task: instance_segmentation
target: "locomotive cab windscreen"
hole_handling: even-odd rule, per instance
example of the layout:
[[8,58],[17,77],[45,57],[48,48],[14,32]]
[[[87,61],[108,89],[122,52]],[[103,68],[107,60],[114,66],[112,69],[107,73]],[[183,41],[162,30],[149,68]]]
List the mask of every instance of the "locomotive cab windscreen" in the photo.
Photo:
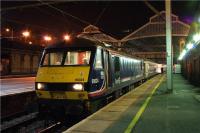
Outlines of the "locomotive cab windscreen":
[[68,66],[73,65],[71,66],[82,65],[89,65],[91,55],[91,51],[65,51],[61,52],[59,51],[55,52],[57,51],[54,51],[50,52],[45,52],[45,53],[42,60],[41,65],[42,66]]

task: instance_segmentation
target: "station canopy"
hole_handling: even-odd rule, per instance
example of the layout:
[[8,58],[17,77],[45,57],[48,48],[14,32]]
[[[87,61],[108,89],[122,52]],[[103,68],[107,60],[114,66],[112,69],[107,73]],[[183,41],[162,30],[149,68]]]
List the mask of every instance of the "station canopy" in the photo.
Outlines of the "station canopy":
[[[152,55],[156,55],[156,54],[164,59],[166,54],[165,52],[166,50],[166,28],[165,15],[165,11],[161,11],[160,13],[150,17],[149,22],[144,25],[130,34],[123,38],[121,40],[122,45],[120,46],[128,50],[136,55],[143,55],[147,54]],[[172,19],[171,17],[172,25],[172,40],[173,50],[175,62],[179,54],[183,47],[184,47],[186,38],[188,35],[190,29],[189,25],[179,20],[178,16],[172,14]],[[130,48],[134,47],[133,48],[133,49]]]
[[93,25],[88,25],[88,26],[84,28],[82,33],[77,36],[83,38],[88,39],[94,41],[104,42],[107,43],[111,44],[115,46],[118,44],[119,40],[116,39],[109,35],[104,33],[97,27]]
[[[149,22],[144,25],[130,34],[126,36],[120,40],[114,38],[109,35],[106,34],[99,30],[99,28],[93,25],[88,25],[90,26],[85,27],[82,33],[77,36],[85,38],[95,41],[99,40],[100,41],[109,43],[117,47],[121,50],[122,49],[128,53],[130,53],[136,56],[143,58],[151,59],[157,62],[161,63],[165,63],[166,53],[165,54],[166,48],[166,28],[165,15],[165,11],[161,11],[160,13],[150,17]],[[184,47],[186,38],[188,35],[190,29],[189,25],[179,20],[178,16],[171,14],[172,18],[171,17],[172,23],[172,41],[174,57],[175,61],[177,59],[179,54],[183,47]]]

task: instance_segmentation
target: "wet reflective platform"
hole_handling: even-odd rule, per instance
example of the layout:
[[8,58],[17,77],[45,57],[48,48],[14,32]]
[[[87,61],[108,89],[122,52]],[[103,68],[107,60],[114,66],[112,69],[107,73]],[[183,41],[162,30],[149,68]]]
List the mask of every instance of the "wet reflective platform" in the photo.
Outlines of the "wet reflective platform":
[[35,91],[34,88],[35,77],[21,77],[19,78],[10,78],[0,79],[1,85],[1,87],[0,96],[4,96],[9,95],[23,93],[33,91]]
[[200,133],[200,112],[199,114],[200,106],[200,98],[199,100],[200,92],[200,88],[191,85],[180,75],[173,75],[174,77],[173,81],[174,85],[173,93],[168,93],[166,85],[166,79],[165,75],[158,75],[131,91],[98,111],[67,130],[66,133],[71,132],[103,132],[108,133],[115,132],[120,133],[124,132],[128,133],[132,132],[137,133],[147,132],[154,133],[166,132],[175,133],[179,132],[186,133],[190,132],[195,133]]

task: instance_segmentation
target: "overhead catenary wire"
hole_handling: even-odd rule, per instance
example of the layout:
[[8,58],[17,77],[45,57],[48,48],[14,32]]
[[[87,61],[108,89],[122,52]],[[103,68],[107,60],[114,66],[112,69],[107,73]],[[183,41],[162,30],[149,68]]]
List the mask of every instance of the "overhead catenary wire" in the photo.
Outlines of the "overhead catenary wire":
[[[54,5],[54,2],[51,3],[50,2],[46,2],[39,0],[37,0],[41,3],[39,5],[38,3],[36,4],[21,6],[19,6],[10,8],[2,9],[1,11],[20,9],[27,8],[42,6],[46,5],[51,8],[61,13],[62,13],[63,17],[64,15],[67,16],[68,16],[76,20],[77,20],[82,23],[86,25],[91,25],[91,23],[84,20],[71,14],[60,9],[52,5],[53,3]],[[7,19],[7,21],[13,22],[15,21],[16,24],[16,21],[10,20]],[[23,23],[23,24],[31,26],[31,24],[27,24]],[[100,14],[100,17],[98,17],[99,20],[101,16]],[[41,26],[39,27],[42,27],[43,29],[45,28]],[[104,8],[104,11],[101,12],[104,12],[105,10]],[[50,30],[47,28],[44,29],[46,29]],[[55,2],[56,3],[57,3],[59,2]],[[63,2],[62,0],[61,2]],[[104,13],[100,13],[102,14]]]
[[[64,11],[60,9],[48,4],[47,2],[46,5],[53,9],[58,11],[63,14],[71,17],[83,23],[84,24],[88,25],[92,25],[91,23],[77,17],[73,15],[71,15],[71,14]],[[38,0],[39,2],[44,3],[43,1],[39,0]],[[95,27],[96,25],[93,24]],[[99,26],[98,28],[100,28]],[[102,29],[102,31],[103,31],[103,30]],[[112,36],[113,36],[113,35],[112,34]]]
[[[2,18],[4,17],[0,18],[4,21],[5,21],[17,24],[24,25],[30,27],[38,28],[41,29],[41,28],[45,30],[52,31],[56,31],[54,30],[50,30],[49,28],[42,26],[31,24],[19,21],[20,20],[15,20],[7,18]],[[51,13],[47,12],[46,11],[41,9],[41,8],[37,6],[33,7],[35,8],[41,12],[56,18],[60,18],[59,17]],[[63,14],[64,19],[62,19],[63,21],[69,23],[69,22],[65,16]],[[80,25],[76,25],[79,26],[80,28]],[[81,27],[82,29],[82,26]]]
[[[38,7],[46,5],[62,13],[63,14],[67,15],[74,18],[75,19],[81,21],[83,23],[88,24],[90,23],[86,21],[81,19],[66,12],[62,11],[62,10],[57,8],[51,5],[56,4],[67,2],[68,1],[64,1],[60,0],[62,1],[58,1],[54,2],[56,1],[52,2],[45,2],[38,0],[40,3],[32,4],[28,5],[18,6],[6,8],[1,9],[0,11],[7,11],[21,9],[27,8]],[[52,15],[52,16],[56,17],[53,15]],[[65,19],[67,18],[65,17],[64,17]],[[65,20],[66,22],[68,21],[66,20]]]
[[165,20],[165,17],[161,16],[160,11],[159,11],[146,0],[144,0],[145,5],[151,9],[154,13],[161,17],[161,19]]
[[[69,23],[68,19],[67,19],[64,15],[62,19],[61,17],[51,13],[44,10],[39,7],[35,7],[37,10],[45,14],[56,18],[61,19],[67,23]],[[64,19],[63,20],[63,18],[64,18]],[[62,22],[62,21],[61,20],[61,22]]]
[[[6,8],[2,8],[0,11],[2,12],[3,11],[7,11],[21,9],[29,8],[43,6],[47,4],[48,3],[35,3],[37,4],[32,4],[20,6],[10,7]],[[56,4],[65,2],[67,1],[55,1],[53,2],[48,2],[49,5],[54,4]]]
[[55,7],[56,6],[53,6],[48,3],[44,2],[40,0],[37,0],[40,2],[47,5],[49,7],[55,10],[56,10],[61,13],[71,17],[74,19],[75,19],[83,23],[83,24],[90,25],[90,23],[82,19],[80,19],[80,18],[75,16],[60,9]]
[[94,24],[95,25],[97,25],[102,16],[106,10],[109,5],[109,2],[103,9],[99,15],[98,16]]
[[[40,28],[50,31],[50,29],[46,27],[32,24],[29,24],[16,20],[5,18],[0,18],[4,21],[5,21],[14,23],[24,25],[31,27],[39,28],[42,29]],[[53,31],[52,29],[51,31]]]

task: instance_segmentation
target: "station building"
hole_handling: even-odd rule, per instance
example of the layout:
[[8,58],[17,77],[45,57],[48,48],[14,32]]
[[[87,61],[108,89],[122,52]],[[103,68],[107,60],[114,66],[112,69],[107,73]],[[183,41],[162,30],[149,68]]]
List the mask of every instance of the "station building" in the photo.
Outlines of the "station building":
[[17,41],[13,41],[5,38],[1,38],[1,61],[0,68],[1,74],[2,76],[6,75],[10,75],[29,74],[36,74],[38,66],[42,53],[43,47],[39,45],[30,44],[24,43]]

